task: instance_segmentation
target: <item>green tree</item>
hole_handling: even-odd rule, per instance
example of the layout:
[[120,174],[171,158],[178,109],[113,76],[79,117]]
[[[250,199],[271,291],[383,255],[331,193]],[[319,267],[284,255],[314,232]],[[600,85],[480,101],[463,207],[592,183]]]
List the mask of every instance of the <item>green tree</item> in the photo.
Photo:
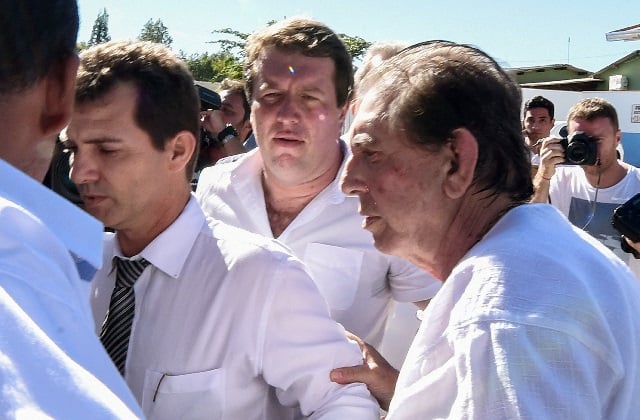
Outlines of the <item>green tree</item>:
[[168,34],[168,29],[159,18],[154,22],[151,18],[144,25],[140,34],[138,38],[143,41],[149,41],[157,43],[161,43],[169,47],[170,47],[173,41],[172,37]]
[[371,44],[362,38],[357,36],[350,36],[346,34],[338,34],[344,43],[352,58],[352,60],[356,60],[361,58],[365,54],[366,50]]
[[[250,34],[244,33],[228,28],[213,30],[212,34],[222,34],[231,37],[231,39],[226,38],[210,41],[210,43],[219,45],[221,50],[233,54],[239,58],[244,58],[244,51],[247,39]],[[344,43],[351,56],[355,60],[361,58],[371,43],[358,36],[352,36],[345,34],[338,34]],[[268,26],[276,22],[274,21],[269,21]]]
[[91,35],[90,39],[87,44],[87,46],[91,46],[110,41],[111,39],[108,29],[108,14],[105,7],[102,12],[98,14],[93,26]]
[[185,61],[195,80],[214,82],[220,82],[225,78],[242,79],[242,61],[229,52],[223,50],[223,52],[212,54],[193,54],[186,58],[182,52],[181,57]]

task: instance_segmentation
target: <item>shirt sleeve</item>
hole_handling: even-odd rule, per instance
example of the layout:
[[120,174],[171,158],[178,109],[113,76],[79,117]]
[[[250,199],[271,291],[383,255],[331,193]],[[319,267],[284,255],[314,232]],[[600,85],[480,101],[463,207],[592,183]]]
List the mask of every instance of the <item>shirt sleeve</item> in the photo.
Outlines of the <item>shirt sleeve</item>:
[[401,258],[389,256],[390,263],[388,276],[390,286],[394,300],[401,302],[417,302],[433,298],[443,283],[426,271]]
[[277,397],[283,405],[294,406],[298,404],[303,415],[312,419],[333,419],[338,418],[379,419],[379,407],[364,384],[339,385],[330,381],[329,374],[332,368],[362,364],[362,356],[357,345],[347,340],[343,328],[329,317],[328,308],[311,279],[301,265],[283,263],[275,275],[277,285],[269,290],[264,315],[262,372],[267,383],[276,388]]

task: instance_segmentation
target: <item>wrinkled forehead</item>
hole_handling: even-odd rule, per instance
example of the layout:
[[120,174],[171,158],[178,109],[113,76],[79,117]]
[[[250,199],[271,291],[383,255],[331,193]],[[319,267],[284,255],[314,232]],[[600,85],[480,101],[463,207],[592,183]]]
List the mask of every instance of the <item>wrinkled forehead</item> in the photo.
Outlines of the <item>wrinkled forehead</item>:
[[385,90],[374,86],[364,91],[357,99],[356,110],[353,122],[351,128],[351,136],[364,133],[372,133],[389,130],[391,122],[389,117],[390,115],[388,110],[390,105],[391,97]]

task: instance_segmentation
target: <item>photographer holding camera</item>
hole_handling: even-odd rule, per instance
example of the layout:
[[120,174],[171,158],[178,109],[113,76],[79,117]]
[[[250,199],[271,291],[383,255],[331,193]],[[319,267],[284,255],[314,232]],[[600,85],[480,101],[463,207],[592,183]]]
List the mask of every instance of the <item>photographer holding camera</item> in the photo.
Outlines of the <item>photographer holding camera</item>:
[[[623,247],[619,234],[611,223],[613,210],[640,191],[640,170],[618,159],[616,149],[620,142],[621,137],[616,110],[611,104],[601,98],[588,98],[577,103],[570,110],[567,119],[568,136],[563,138],[551,137],[544,140],[540,152],[540,165],[533,181],[535,190],[532,202],[549,202],[565,214],[572,223],[595,237],[627,263],[640,279],[640,265],[631,253],[625,253],[624,248],[632,252],[630,247]],[[640,244],[636,245],[625,239],[627,244],[640,251]]]
[[212,109],[201,112],[201,131],[200,158],[196,170],[199,171],[205,167],[213,165],[220,159],[224,157],[243,153],[247,151],[243,144],[252,132],[251,124],[249,120],[250,112],[250,107],[244,91],[244,82],[237,80],[226,79],[222,82],[220,93],[221,103],[219,109]]

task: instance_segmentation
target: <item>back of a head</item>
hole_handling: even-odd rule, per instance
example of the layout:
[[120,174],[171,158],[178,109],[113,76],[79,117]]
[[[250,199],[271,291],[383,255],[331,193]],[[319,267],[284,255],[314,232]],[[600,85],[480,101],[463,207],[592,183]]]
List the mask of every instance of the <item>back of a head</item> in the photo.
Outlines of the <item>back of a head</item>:
[[400,41],[382,41],[371,44],[368,48],[362,60],[362,63],[355,73],[354,78],[354,90],[356,90],[360,82],[368,72],[377,67],[385,60],[391,57],[409,46],[408,43]]
[[55,65],[61,62],[75,52],[79,21],[77,4],[75,0],[0,0],[0,26],[2,33],[0,37],[0,95],[4,94],[20,92],[39,81]]
[[492,194],[505,193],[516,201],[527,201],[533,192],[531,177],[529,153],[522,139],[520,114],[521,92],[517,83],[488,55],[474,47],[445,41],[432,41],[409,47],[383,62],[381,66],[365,76],[360,87],[365,95],[371,88],[386,98],[386,111],[390,126],[394,129],[406,130],[410,140],[423,147],[433,150],[445,146],[450,139],[453,131],[459,128],[467,128],[474,136],[478,144],[478,159],[474,176],[474,182],[477,188]]
[[[143,41],[112,41],[91,47],[81,53],[76,88],[76,101],[78,105],[94,101],[106,95],[120,82],[132,83],[136,86],[138,94],[134,118],[138,126],[149,134],[156,149],[163,150],[165,142],[183,130],[191,132],[195,139],[199,138],[199,128],[200,100],[192,76],[183,60],[179,59],[169,48],[161,44]],[[197,155],[197,149],[192,159],[194,166]]]
[[619,131],[619,122],[616,109],[612,104],[601,98],[586,98],[573,105],[569,111],[567,121],[578,119],[582,119],[590,121],[599,118],[608,118],[611,122],[615,130]]
[[334,81],[336,88],[336,97],[338,106],[343,106],[347,101],[353,85],[353,69],[351,57],[344,44],[337,34],[324,24],[310,19],[298,17],[292,17],[275,23],[253,33],[248,37],[246,45],[245,76],[247,87],[247,95],[250,101],[253,97],[254,82],[258,71],[257,64],[261,53],[265,48],[274,47],[288,53],[299,53],[311,57],[327,57],[333,60],[335,67]]
[[547,110],[550,118],[554,120],[554,105],[551,101],[546,98],[542,96],[538,95],[525,102],[524,107],[524,115],[529,110],[536,108],[543,108]]

